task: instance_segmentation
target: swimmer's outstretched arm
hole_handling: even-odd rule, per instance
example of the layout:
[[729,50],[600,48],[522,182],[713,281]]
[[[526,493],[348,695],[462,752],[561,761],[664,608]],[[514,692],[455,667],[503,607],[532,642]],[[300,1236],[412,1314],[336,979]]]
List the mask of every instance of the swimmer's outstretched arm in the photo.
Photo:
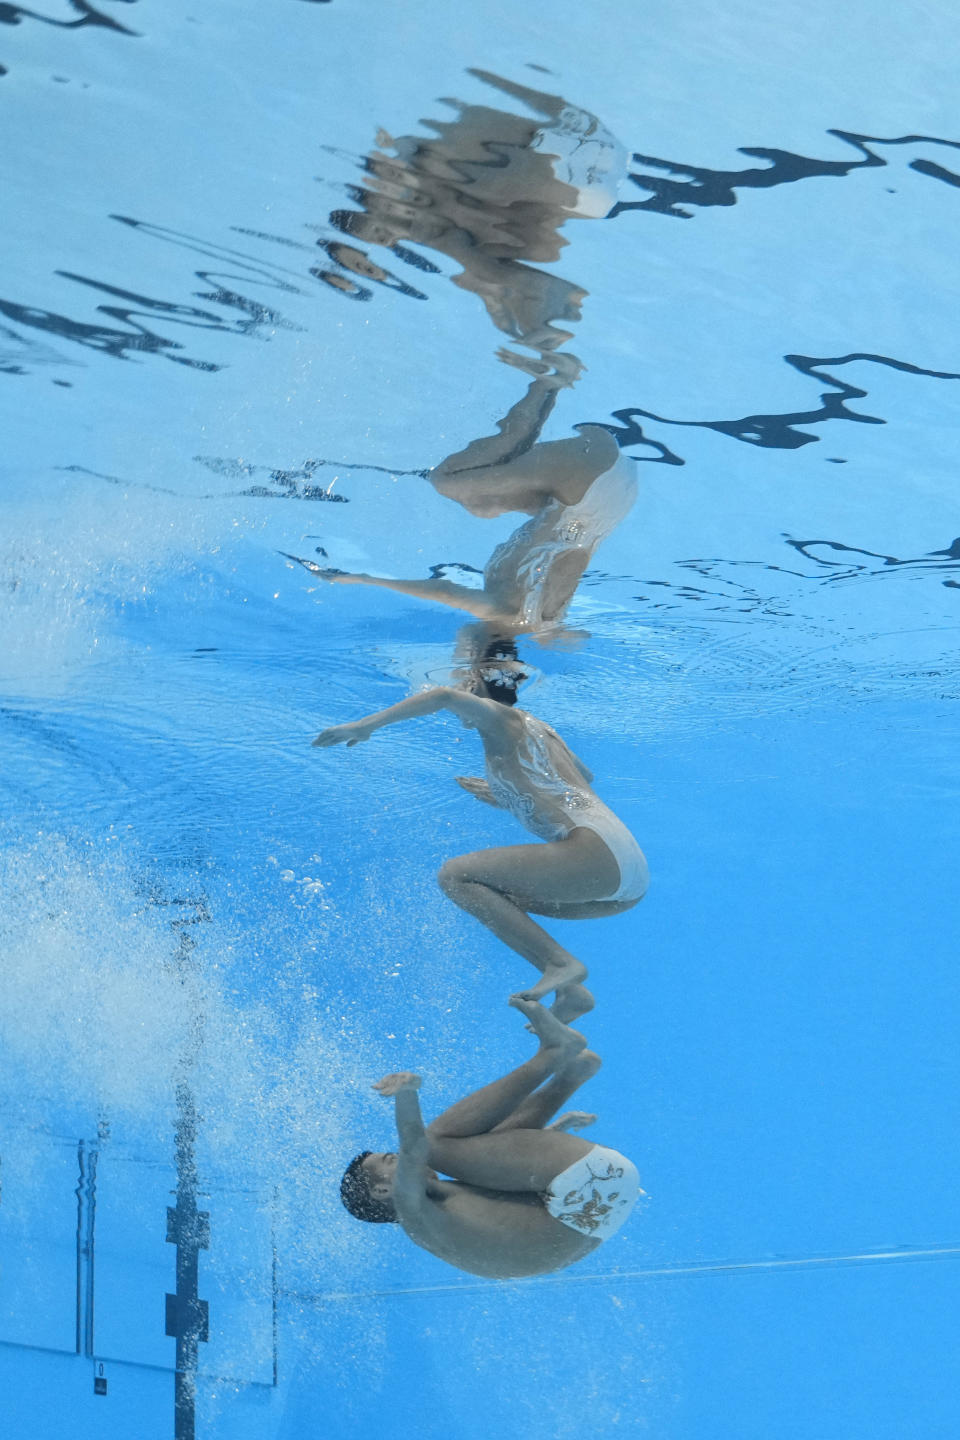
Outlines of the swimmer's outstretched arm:
[[511,626],[516,625],[516,617],[504,613],[493,601],[485,590],[461,585],[441,577],[433,577],[411,580],[375,576],[364,572],[348,572],[329,567],[324,567],[309,559],[281,551],[284,558],[301,565],[311,574],[330,584],[374,586],[425,600],[432,600],[473,615],[476,619]]
[[513,734],[515,727],[522,723],[510,710],[494,701],[488,700],[456,688],[443,686],[430,689],[357,721],[328,728],[312,742],[313,746],[325,748],[340,744],[350,747],[368,739],[376,730],[402,721],[427,715],[446,709],[477,729],[486,740],[496,741]]
[[484,590],[460,585],[439,577],[410,580],[380,577],[362,573],[347,574],[335,571],[318,571],[321,577],[331,583],[342,584],[361,584],[382,588],[421,599],[434,601],[465,612],[485,621],[514,622],[516,617],[506,615],[492,601]]
[[419,1103],[418,1092],[422,1082],[420,1076],[412,1072],[395,1072],[385,1076],[372,1086],[377,1092],[387,1098],[394,1097],[396,1126],[401,1152],[412,1161],[419,1159],[426,1165],[429,1147]]

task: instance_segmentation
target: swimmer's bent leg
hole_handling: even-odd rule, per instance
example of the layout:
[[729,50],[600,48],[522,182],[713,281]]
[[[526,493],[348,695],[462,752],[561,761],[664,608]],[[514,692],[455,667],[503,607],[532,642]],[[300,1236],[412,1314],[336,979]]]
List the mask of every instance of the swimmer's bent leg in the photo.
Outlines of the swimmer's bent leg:
[[510,1129],[491,1133],[460,1138],[445,1137],[435,1141],[431,1138],[431,1162],[435,1168],[462,1182],[483,1188],[510,1192],[539,1193],[547,1190],[555,1177],[594,1148],[592,1143],[574,1135],[543,1129]]

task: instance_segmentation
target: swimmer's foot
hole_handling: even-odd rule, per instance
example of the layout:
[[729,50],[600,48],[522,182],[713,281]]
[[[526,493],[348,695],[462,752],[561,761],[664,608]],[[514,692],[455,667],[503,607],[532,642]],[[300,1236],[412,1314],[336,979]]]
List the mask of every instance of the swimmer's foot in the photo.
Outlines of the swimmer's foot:
[[537,1036],[543,1048],[563,1052],[558,1058],[557,1069],[565,1068],[587,1045],[583,1035],[557,1020],[553,1014],[537,1002],[532,1002],[514,995],[508,1003],[527,1018],[529,1026]]
[[583,984],[572,984],[558,990],[555,1001],[549,1010],[563,1023],[568,1024],[591,1011],[595,1005],[594,995]]
[[510,998],[518,998],[528,1001],[539,1001],[546,995],[554,991],[559,991],[569,986],[580,985],[587,977],[588,972],[585,966],[572,955],[565,953],[565,959],[545,967],[542,977],[535,985]]
[[570,1110],[545,1127],[547,1130],[567,1132],[579,1130],[595,1123],[597,1117],[594,1113],[576,1110]]
[[[594,995],[584,986],[577,984],[568,986],[558,992],[550,1011],[563,1023],[568,1024],[588,1013],[595,1007]],[[533,1029],[529,1024],[526,1029]]]

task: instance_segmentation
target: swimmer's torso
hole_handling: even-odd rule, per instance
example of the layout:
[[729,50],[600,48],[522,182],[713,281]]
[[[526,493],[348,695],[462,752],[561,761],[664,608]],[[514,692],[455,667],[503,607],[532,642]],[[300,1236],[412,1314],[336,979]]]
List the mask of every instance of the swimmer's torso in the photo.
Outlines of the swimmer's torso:
[[522,625],[532,627],[557,620],[564,612],[596,547],[628,514],[636,498],[637,486],[635,467],[615,450],[614,460],[587,488],[576,503],[563,503],[558,499],[552,499],[494,551],[484,571],[484,590],[504,614],[514,615]]
[[563,839],[575,828],[601,816],[615,817],[591,790],[577,761],[563,741],[549,725],[524,711],[513,710],[516,745],[509,750],[485,746],[488,784],[494,799],[526,828],[544,840]]
[[575,1232],[550,1216],[539,1195],[490,1191],[446,1179],[431,1185],[430,1218],[426,1232],[410,1234],[415,1242],[439,1258],[466,1272],[491,1278],[511,1278],[545,1273],[566,1267],[597,1248],[602,1241]]
[[533,627],[558,620],[565,610],[589,561],[590,551],[564,522],[566,507],[553,500],[495,550],[484,571],[484,590],[501,613],[515,617],[520,626]]

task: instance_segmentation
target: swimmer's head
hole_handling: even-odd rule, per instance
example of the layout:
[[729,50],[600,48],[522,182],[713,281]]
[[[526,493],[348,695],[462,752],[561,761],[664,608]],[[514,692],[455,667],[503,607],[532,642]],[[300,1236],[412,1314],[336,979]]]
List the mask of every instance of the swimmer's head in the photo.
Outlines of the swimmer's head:
[[496,669],[484,667],[483,671],[474,676],[468,688],[476,695],[511,707],[517,704],[519,686],[527,676],[525,671],[517,672],[501,668]]
[[461,687],[478,696],[509,706],[517,705],[519,687],[530,677],[530,673],[519,659],[516,645],[512,640],[501,637],[489,641],[469,667],[462,672]]
[[[346,210],[336,210],[329,215],[333,227],[341,233],[361,240],[371,244],[377,244],[390,248],[403,233],[404,226],[389,223],[387,218],[371,215],[363,212]],[[358,197],[363,204],[367,198],[362,191]]]
[[340,1194],[342,1202],[351,1215],[358,1219],[372,1223],[397,1223],[398,1218],[392,1200],[396,1156],[365,1151],[357,1155],[350,1163],[341,1179]]

